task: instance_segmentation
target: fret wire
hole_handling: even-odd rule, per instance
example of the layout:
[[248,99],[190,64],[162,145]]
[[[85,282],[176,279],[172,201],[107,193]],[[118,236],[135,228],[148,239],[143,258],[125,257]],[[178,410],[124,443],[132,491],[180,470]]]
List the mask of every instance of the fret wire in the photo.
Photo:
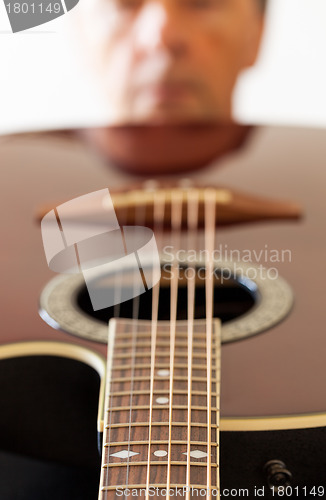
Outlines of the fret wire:
[[[172,427],[172,426],[179,427],[187,427],[187,422],[172,422],[170,419],[169,422],[152,422],[151,424],[152,428],[153,426]],[[207,423],[200,423],[194,422],[196,423],[192,423],[192,427],[217,429],[219,425],[215,424],[211,424],[209,427]],[[150,422],[133,422],[131,423],[132,427],[148,427],[149,423]],[[122,428],[129,427],[129,423],[119,423],[115,424],[111,424],[111,428]]]
[[[111,382],[129,382],[131,379],[124,377],[120,377],[116,378],[112,378]],[[148,381],[148,376],[138,376],[133,378],[134,381]],[[178,381],[188,381],[188,377],[180,376],[175,376],[174,375],[173,380]],[[207,381],[206,377],[193,377],[192,380],[198,382],[205,382]],[[170,377],[166,376],[168,377],[160,377],[160,380],[170,380]],[[214,382],[220,382],[220,380],[215,378],[210,379]]]
[[211,353],[212,345],[213,323],[213,299],[214,287],[213,276],[214,266],[213,257],[215,238],[215,227],[216,193],[213,189],[207,189],[204,194],[205,214],[205,246],[207,257],[205,264],[206,269],[205,280],[206,304],[206,330],[207,338],[206,342],[207,356],[207,444],[207,499],[211,500],[211,414],[211,401],[212,379],[212,366]]
[[[126,489],[127,485],[123,485],[107,486],[103,487],[102,486],[101,491],[111,491],[119,489]],[[142,489],[147,488],[147,484],[141,483],[143,484],[136,484],[128,485],[129,490],[130,489]],[[194,489],[198,489],[198,490],[207,488],[207,484],[201,485],[203,484],[193,484],[190,486]],[[186,488],[187,484],[178,484],[174,483],[176,484],[170,484],[170,488],[174,489],[177,488]],[[158,483],[152,485],[156,487],[156,488],[163,489],[167,488],[166,487],[166,483]]]
[[[119,407],[114,407],[109,410],[113,412],[116,411],[122,411],[130,409],[130,407],[128,406],[123,406]],[[142,405],[138,406],[133,406],[133,410],[146,410],[152,408],[148,405]],[[176,410],[188,410],[189,406],[187,405],[173,405],[173,409]],[[207,411],[207,407],[205,406],[191,406],[191,410],[202,411]],[[152,409],[159,410],[161,410],[165,408],[160,405],[154,405],[153,404]],[[218,408],[211,407],[211,411],[218,411]]]
[[[111,467],[127,467],[129,464],[133,466],[143,466],[148,464],[148,462],[146,461],[142,461],[140,462],[131,462],[129,463],[125,462],[102,464],[102,468],[108,469]],[[150,464],[155,466],[158,465],[167,465],[170,463],[167,461],[162,461],[158,460],[156,461],[151,461]],[[178,465],[186,467],[187,465],[186,461],[182,462],[183,461],[171,461],[171,465],[180,466]],[[191,462],[190,465],[192,466],[207,467],[207,463],[203,462]],[[219,467],[217,463],[211,463],[211,467],[217,468]]]
[[[166,500],[169,500],[170,481],[171,471],[171,449],[172,427],[172,413],[173,393],[174,371],[175,344],[176,340],[176,328],[177,314],[178,294],[179,264],[175,257],[171,266],[172,272],[170,294],[170,340],[171,344],[170,351],[170,379],[169,402],[169,435],[168,454],[167,477],[167,482],[166,487],[167,491]],[[175,250],[180,248],[180,244],[182,217],[183,193],[179,190],[172,190],[171,197],[171,224],[174,247]]]
[[[111,396],[120,396],[129,395],[131,391],[117,391],[111,393]],[[135,389],[134,394],[143,395],[150,395],[151,391],[149,390],[136,390]],[[187,391],[175,389],[173,394],[182,395],[187,395],[188,393]],[[206,396],[202,391],[197,390],[193,390],[191,395]],[[154,394],[166,394],[166,390],[162,390],[156,389],[155,391],[154,389]],[[215,397],[219,395],[218,394],[217,392],[212,392],[210,395]]]
[[[154,383],[155,360],[157,336],[158,321],[159,297],[160,283],[154,286],[152,296],[152,312],[151,335],[151,371],[150,392],[149,429],[149,438],[147,466],[146,483],[146,500],[149,500],[150,469],[151,457],[151,445],[152,423],[153,413]],[[157,224],[163,225],[166,200],[165,193],[154,197],[153,210],[155,224],[157,230]],[[158,232],[162,234],[163,227],[160,227]]]
[[[150,442],[146,440],[144,441],[131,441],[130,444],[133,445],[149,445],[150,443],[153,445],[165,445],[169,443],[169,440],[151,440],[151,442]],[[188,441],[186,440],[171,440],[171,444],[174,445],[187,445]],[[192,445],[204,446],[208,446],[206,441],[191,441]],[[121,442],[116,442],[115,441],[113,445],[110,446],[126,446],[128,443],[128,441],[119,441]],[[212,443],[212,446],[217,447],[220,445],[217,443]],[[104,442],[103,447],[108,447],[110,443],[105,443]]]
[[[115,365],[112,370],[126,371],[130,370],[132,366],[133,365]],[[136,364],[134,369],[149,369],[151,368],[151,364]],[[206,365],[194,364],[192,365],[193,369],[201,370],[205,370],[206,372]],[[169,368],[170,365],[165,363],[156,363],[155,366],[157,368]],[[188,364],[175,363],[174,367],[177,368],[188,368]],[[164,378],[160,376],[158,380],[162,380]]]

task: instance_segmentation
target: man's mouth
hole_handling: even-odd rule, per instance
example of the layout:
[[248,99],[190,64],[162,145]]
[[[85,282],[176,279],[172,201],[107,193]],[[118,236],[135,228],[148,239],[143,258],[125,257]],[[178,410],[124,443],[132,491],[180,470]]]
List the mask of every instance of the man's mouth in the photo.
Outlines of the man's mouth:
[[170,82],[164,83],[153,83],[148,85],[144,85],[141,89],[141,91],[158,101],[177,101],[187,99],[191,94],[192,88],[190,84],[186,82]]

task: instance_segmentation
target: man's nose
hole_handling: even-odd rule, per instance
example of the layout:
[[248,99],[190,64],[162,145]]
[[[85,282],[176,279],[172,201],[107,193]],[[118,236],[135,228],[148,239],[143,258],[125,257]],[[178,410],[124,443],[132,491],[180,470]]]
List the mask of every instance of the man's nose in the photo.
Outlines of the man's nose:
[[145,3],[140,12],[134,25],[134,37],[135,49],[140,52],[149,52],[159,49],[164,49],[169,51],[176,55],[180,55],[186,50],[186,38],[185,33],[182,27],[182,22],[180,13],[174,1],[164,0],[150,0]]

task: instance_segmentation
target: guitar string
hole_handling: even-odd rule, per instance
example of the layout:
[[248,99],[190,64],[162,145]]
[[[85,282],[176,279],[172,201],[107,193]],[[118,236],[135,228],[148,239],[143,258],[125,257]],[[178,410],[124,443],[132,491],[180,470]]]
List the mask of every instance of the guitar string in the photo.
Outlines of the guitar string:
[[[113,316],[114,318],[118,318],[120,317],[121,309],[121,299],[122,291],[121,280],[118,272],[115,275],[115,282],[114,286],[115,296],[114,301]],[[124,207],[126,208],[123,208],[123,215],[124,215],[123,219],[127,220],[128,207]],[[123,233],[122,228],[120,228],[122,236],[123,236]]]
[[[190,464],[191,432],[192,410],[191,412],[192,400],[192,369],[193,347],[194,324],[195,314],[195,297],[196,275],[196,264],[189,265],[189,262],[186,268],[188,272],[187,285],[187,316],[188,320],[187,324],[188,336],[188,404],[187,427],[187,462],[186,483],[187,487],[186,496],[186,500],[190,500],[191,469]],[[187,191],[187,227],[188,231],[187,246],[188,250],[197,250],[196,237],[196,233],[198,229],[198,211],[199,205],[198,190],[192,189]]]
[[[137,324],[136,320],[139,319],[140,298],[139,295],[140,289],[138,284],[137,286],[137,274],[133,273],[134,276],[133,281],[133,294],[134,298],[132,300],[132,318],[134,322],[132,326],[132,349],[131,378],[130,394],[129,417],[128,446],[128,452],[126,474],[126,486],[128,486],[129,480],[130,450],[131,432],[132,410],[133,389],[134,383],[134,375],[136,356],[136,348]],[[137,207],[136,205],[134,217],[134,225],[138,225],[142,226],[145,225],[146,219],[146,206],[142,207]],[[115,299],[121,298],[122,285],[120,280],[120,286],[116,287],[117,292],[115,296]],[[108,486],[108,475],[109,467],[107,467],[106,483]],[[120,302],[119,307],[115,309],[115,313],[120,312]],[[125,238],[123,228],[121,231],[123,239]],[[110,419],[109,432],[111,429],[111,417]],[[109,465],[109,453],[108,455],[107,465]],[[109,448],[111,441],[109,436]],[[126,248],[126,242],[124,241],[125,250]],[[110,416],[112,414],[110,405]]]
[[211,482],[211,415],[212,381],[212,364],[211,360],[212,350],[213,318],[214,290],[214,266],[213,255],[215,243],[215,230],[216,208],[216,192],[212,189],[206,189],[204,193],[205,215],[205,241],[206,259],[205,266],[206,270],[205,275],[206,314],[206,349],[207,371],[207,493],[207,499],[212,499]]
[[[107,465],[105,473],[103,476],[104,486],[109,484],[109,468],[110,458],[111,436],[112,414],[112,398],[110,392],[110,388],[107,386],[106,391],[107,399],[106,397],[107,406],[104,408],[107,414],[104,419],[104,422],[108,428],[103,428],[103,445],[105,441],[107,444],[107,456],[106,465]],[[114,297],[113,318],[119,318],[121,309],[120,306],[122,294],[122,287],[121,280],[119,276],[119,273],[115,273],[113,281],[114,291]],[[103,463],[105,463],[105,452],[103,446],[103,459]],[[108,491],[107,494],[103,493],[103,497],[108,496]],[[110,347],[114,349],[114,345]],[[123,234],[121,230],[121,235]]]
[[[146,474],[146,500],[149,500],[150,470],[151,458],[151,439],[152,431],[153,409],[154,387],[155,367],[156,345],[157,340],[158,318],[159,303],[160,281],[152,287],[152,308],[151,331],[151,362],[150,385],[150,406],[149,410],[148,443],[147,471]],[[166,206],[166,196],[163,190],[153,194],[153,209],[154,231],[159,249],[160,247],[160,239],[163,234],[163,229]]]
[[[132,354],[130,384],[130,395],[129,404],[130,404],[129,415],[128,448],[126,476],[126,486],[128,486],[129,482],[130,454],[131,431],[133,400],[134,382],[136,358],[138,324],[140,308],[140,299],[141,285],[139,284],[139,274],[133,271],[134,278],[133,279],[133,290],[132,311],[132,318],[133,322],[132,327]],[[136,205],[134,209],[134,226],[144,226],[146,223],[146,205],[140,206]],[[134,195],[137,196],[137,191]]]
[[175,255],[172,264],[172,271],[170,291],[170,369],[169,392],[169,423],[168,454],[166,496],[166,500],[170,498],[169,492],[171,481],[171,451],[172,429],[172,419],[174,370],[175,345],[176,339],[176,327],[177,315],[178,295],[179,273],[179,264],[176,257],[176,251],[180,248],[182,221],[183,197],[183,190],[177,189],[171,191],[171,227],[173,247]]
[[[112,409],[112,398],[109,391],[111,389],[107,387],[108,400],[107,404],[106,411],[108,415],[107,420],[108,429],[104,429],[103,438],[104,440],[104,432],[107,444],[107,455],[105,479],[105,485],[109,485],[109,473],[110,453],[111,443]],[[119,276],[119,273],[115,273],[114,278],[114,295],[113,318],[120,318],[121,309],[122,287],[121,276]],[[124,237],[124,233],[122,227],[120,229],[124,247],[126,250],[126,245]],[[124,210],[124,219],[127,220],[128,206]],[[107,497],[108,493],[107,491],[106,495]],[[114,349],[114,346],[111,347]]]
[[[121,277],[119,273],[115,273],[115,281],[114,288],[115,294],[113,312],[113,317],[116,318],[120,318],[121,312],[121,302],[122,290]],[[130,207],[126,206],[122,208],[120,208],[122,221],[123,220],[128,222],[128,214],[129,208]],[[123,240],[124,240],[124,236],[123,229],[120,225],[120,229]],[[124,248],[125,246],[125,240],[124,242]]]
[[[207,390],[209,395],[208,416],[208,422],[211,422],[211,362],[209,354],[211,349],[213,306],[213,263],[211,257],[213,255],[214,243],[215,215],[215,191],[206,189],[205,196],[205,247],[209,249],[208,253],[209,257],[206,264],[206,273],[208,269],[208,279],[206,279],[206,315],[208,339],[207,352]],[[179,267],[175,260],[172,266],[172,271],[171,296],[170,335],[171,339],[170,360],[170,385],[169,412],[170,416],[169,420],[170,424],[169,429],[169,452],[167,490],[169,492],[171,459],[171,439],[173,384],[174,356],[176,327],[178,280]],[[151,365],[151,385],[150,424],[149,449],[148,457],[146,498],[148,499],[148,488],[149,484],[151,429],[152,416],[155,358],[158,313],[159,291],[159,286],[153,287],[152,328]],[[175,237],[175,241],[180,238],[182,217],[182,195],[176,191],[175,196],[171,196],[171,208],[172,232]],[[163,221],[165,206],[161,198],[160,202],[154,200],[154,207],[156,206],[154,221]],[[208,441],[208,462],[207,481],[208,491],[210,491],[211,477],[210,456],[211,458],[211,436],[209,430]],[[188,441],[187,464],[187,476],[189,479],[190,462],[189,447],[190,445]],[[189,220],[195,220],[193,211],[192,217],[187,216]],[[194,327],[190,325],[188,328],[188,334]],[[134,306],[134,310],[133,317],[135,314],[136,306]],[[193,285],[189,282],[190,290]],[[180,210],[173,210],[178,206]],[[162,214],[162,204],[163,206],[163,217]],[[192,303],[188,301],[188,306]],[[175,248],[180,247],[177,244]],[[187,395],[191,394],[190,390]],[[190,404],[187,408],[191,408]]]
[[113,311],[113,317],[115,318],[119,318],[120,316],[120,311],[121,309],[120,305],[121,289],[122,291],[121,284],[120,280],[117,273],[114,280],[115,281],[114,288],[115,290],[118,289],[120,293],[120,296],[115,295],[115,300],[114,298],[115,303]]

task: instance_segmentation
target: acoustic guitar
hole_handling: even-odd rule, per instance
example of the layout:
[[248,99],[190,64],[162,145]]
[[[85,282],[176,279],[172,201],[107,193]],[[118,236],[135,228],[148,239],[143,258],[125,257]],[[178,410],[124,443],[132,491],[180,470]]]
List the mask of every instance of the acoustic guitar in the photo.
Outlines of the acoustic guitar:
[[[0,484],[3,498],[101,498],[153,498],[276,497],[307,498],[324,497],[325,408],[323,310],[323,280],[318,274],[322,267],[325,238],[321,231],[323,218],[321,186],[325,176],[319,155],[305,171],[287,160],[286,168],[277,161],[282,151],[270,158],[274,169],[260,166],[259,146],[266,141],[264,157],[273,143],[273,131],[256,130],[256,147],[228,157],[229,183],[227,168],[218,175],[220,187],[206,187],[204,174],[201,188],[195,183],[176,181],[170,187],[160,181],[111,194],[121,227],[136,225],[153,227],[161,254],[161,280],[153,288],[138,296],[139,283],[130,269],[117,266],[113,273],[99,274],[91,285],[100,291],[113,289],[118,295],[133,287],[135,298],[94,312],[82,274],[51,277],[42,254],[41,231],[37,221],[48,209],[101,186],[105,172],[97,177],[98,187],[84,178],[66,199],[61,189],[53,189],[52,198],[41,190],[59,176],[53,165],[43,177],[40,188],[28,193],[26,182],[31,173],[27,171],[20,207],[30,195],[27,228],[21,220],[3,257],[10,263],[4,267],[4,344],[0,349],[1,388],[3,396],[1,465],[8,471]],[[87,207],[86,215],[92,224],[102,224],[97,208]],[[309,136],[310,144],[323,148],[323,132]],[[63,146],[66,139],[46,138],[47,148]],[[11,209],[4,242],[8,243],[16,207]],[[17,144],[23,149],[33,147],[33,138],[28,138]],[[78,224],[85,214],[71,212],[71,220]],[[78,169],[75,165],[68,174],[73,183]],[[35,305],[39,295],[41,319],[37,318]],[[67,344],[59,330],[73,335]],[[7,170],[7,177],[15,183],[15,172]],[[146,263],[142,262],[141,271],[146,277]],[[290,143],[296,133],[288,131]],[[18,208],[16,222],[24,212]],[[299,146],[295,158],[302,159]],[[24,236],[23,248],[16,244]]]

